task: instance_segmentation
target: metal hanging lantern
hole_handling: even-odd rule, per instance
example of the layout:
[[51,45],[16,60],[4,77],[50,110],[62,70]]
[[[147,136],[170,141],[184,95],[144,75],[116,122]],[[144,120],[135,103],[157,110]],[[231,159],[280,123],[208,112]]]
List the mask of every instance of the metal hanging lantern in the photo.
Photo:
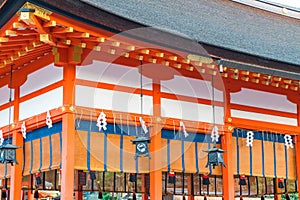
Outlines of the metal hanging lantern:
[[223,154],[225,151],[221,149],[214,147],[212,148],[207,150],[203,150],[203,151],[208,153],[208,161],[206,165],[206,169],[209,166],[213,166],[214,169],[216,165],[217,166],[224,165],[222,166],[226,167],[225,162],[224,164]]
[[4,164],[5,163],[10,163],[13,167],[13,163],[19,164],[18,163],[16,159],[16,149],[20,148],[21,147],[10,144],[6,144],[0,148],[0,163]]
[[141,156],[145,156],[150,158],[148,143],[150,143],[150,141],[151,139],[147,137],[137,137],[136,139],[132,140],[132,143],[136,145],[136,149],[135,156],[134,158],[136,159]]
[[[9,163],[13,166],[14,163],[18,164],[17,160],[16,159],[16,149],[20,148],[21,147],[11,144],[8,143],[0,147],[0,162],[1,164],[5,164]],[[12,63],[10,69],[10,73],[9,92],[9,107],[8,126],[8,138],[10,134],[11,115],[12,111],[11,112],[12,106],[12,78],[13,64]]]
[[[149,144],[151,140],[149,137],[143,136],[142,135],[143,133],[142,133],[133,140],[131,140],[132,143],[136,145],[136,150],[134,158],[137,159],[139,158],[137,157],[144,156],[150,158],[151,158],[150,154],[149,153],[149,148],[148,144]],[[142,129],[141,132],[144,132],[144,134],[147,134],[148,132],[147,128],[144,121],[142,117],[143,111],[143,81],[142,74],[143,72],[142,67],[142,63],[141,61],[140,76],[140,94],[141,108],[141,112],[140,121]]]
[[212,75],[212,102],[213,120],[213,127],[211,135],[212,141],[214,144],[215,145],[211,148],[207,150],[203,150],[203,151],[208,153],[208,161],[206,165],[206,169],[208,166],[212,166],[214,169],[216,165],[217,166],[224,165],[222,166],[226,167],[225,162],[224,164],[223,154],[225,151],[216,147],[216,142],[218,142],[219,135],[218,132],[218,128],[216,125],[215,114],[215,110],[214,85],[214,75]]

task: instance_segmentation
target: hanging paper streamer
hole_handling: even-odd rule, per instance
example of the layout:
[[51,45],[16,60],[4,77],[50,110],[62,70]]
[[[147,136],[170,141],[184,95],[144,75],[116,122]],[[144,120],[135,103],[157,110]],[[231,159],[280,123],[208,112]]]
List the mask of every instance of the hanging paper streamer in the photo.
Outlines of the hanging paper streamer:
[[248,131],[247,133],[246,146],[250,147],[251,146],[252,148],[254,138],[254,134],[253,131]]
[[127,134],[130,135],[130,130],[129,121],[128,114],[126,120],[127,118]]
[[188,137],[189,134],[187,133],[186,128],[183,122],[181,120],[180,122],[180,127],[181,127],[185,137]]
[[25,121],[24,121],[21,126],[21,132],[23,136],[24,139],[26,139],[26,128]]
[[175,121],[173,119],[173,129],[174,139],[176,135],[176,130]]
[[0,130],[0,147],[2,145],[4,141],[3,134],[2,130]]
[[52,128],[52,123],[51,116],[49,111],[48,109],[46,116],[46,125],[49,127],[47,128]]
[[216,126],[214,126],[212,130],[211,136],[212,140],[212,142],[218,142],[219,136],[218,131],[218,127]]
[[148,132],[147,125],[146,127],[145,122],[142,117],[139,117],[140,122],[143,130],[146,135]]
[[293,148],[293,144],[291,135],[286,135],[284,136],[285,142],[285,146],[288,148]]
[[97,127],[99,127],[99,130],[100,132],[103,128],[103,130],[107,130],[107,124],[106,119],[107,121],[106,116],[104,112],[101,112],[98,117],[97,122]]

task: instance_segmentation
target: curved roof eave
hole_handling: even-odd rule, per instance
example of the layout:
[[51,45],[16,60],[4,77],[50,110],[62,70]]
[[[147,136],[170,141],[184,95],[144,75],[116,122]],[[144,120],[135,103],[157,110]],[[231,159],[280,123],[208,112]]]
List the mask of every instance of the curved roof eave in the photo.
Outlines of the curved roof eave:
[[168,0],[164,1],[155,0],[149,1],[142,1],[130,0],[122,2],[118,1],[94,0],[81,0],[97,7],[139,23],[144,24],[164,30],[171,30],[192,39],[206,43],[240,52],[283,62],[300,65],[300,25],[300,21],[295,19],[289,19],[285,17],[233,2],[221,0],[193,0],[181,1],[177,0],[173,1]]

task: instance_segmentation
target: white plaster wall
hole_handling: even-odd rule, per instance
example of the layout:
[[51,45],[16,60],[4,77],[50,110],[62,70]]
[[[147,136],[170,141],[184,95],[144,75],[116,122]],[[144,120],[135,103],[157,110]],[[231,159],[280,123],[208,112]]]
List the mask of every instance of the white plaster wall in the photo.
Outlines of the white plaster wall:
[[236,110],[232,109],[231,112],[231,116],[234,117],[247,119],[260,121],[267,122],[282,124],[287,125],[297,126],[297,119],[290,118],[277,116],[273,115],[264,114],[251,112]]
[[[1,127],[5,126],[9,124],[8,121],[9,123],[9,108],[5,109],[0,111],[0,127]],[[10,122],[12,123],[13,122],[13,118],[14,108],[12,105],[11,110],[11,118]]]
[[[79,66],[77,67],[76,78],[79,79],[88,80],[96,82],[100,82],[125,86],[136,88],[140,88],[140,73],[138,72],[138,68],[131,67],[120,65],[103,62],[98,61],[94,61],[93,64],[92,64],[85,66]],[[143,88],[151,90],[152,88],[152,80],[146,77],[143,77]]]
[[[164,92],[181,95],[206,99],[211,100],[212,98],[212,91],[211,82],[190,78],[179,76],[174,76],[174,79],[166,81],[162,81],[161,84],[161,91]],[[218,101],[223,101],[223,92],[216,89],[215,90],[215,100]]]
[[20,94],[21,98],[23,96],[31,93],[47,86],[59,81],[63,79],[63,68],[61,67],[56,67],[52,64],[49,65],[34,72],[28,75],[26,82],[20,87]]
[[[6,85],[0,88],[0,105],[2,105],[9,102],[9,99],[10,91],[8,87],[8,85]],[[12,88],[12,101],[14,98],[14,91]]]
[[[139,94],[135,94],[122,92],[103,89],[77,85],[76,88],[75,103],[77,106],[81,106],[93,108],[105,109],[126,112],[141,113],[141,102]],[[143,98],[143,114],[151,114],[152,108],[152,97],[144,95]]]
[[[176,118],[188,120],[193,120],[203,122],[213,123],[213,113],[212,106],[210,105],[206,105],[200,104],[181,101],[162,98],[161,102],[162,116],[165,117]],[[224,108],[222,107],[217,107],[216,105],[215,109],[216,123],[219,124],[224,124]]]
[[43,94],[26,101],[21,103],[20,106],[20,112],[19,116],[21,120],[40,114],[52,109],[58,108],[58,107],[62,106],[63,100],[63,89],[64,88],[60,87],[56,89],[55,89]]
[[243,88],[240,92],[235,93],[231,93],[231,103],[256,107],[258,108],[262,108],[280,111],[288,112],[293,113],[297,113],[297,105],[289,101],[285,95],[282,95],[266,92]]

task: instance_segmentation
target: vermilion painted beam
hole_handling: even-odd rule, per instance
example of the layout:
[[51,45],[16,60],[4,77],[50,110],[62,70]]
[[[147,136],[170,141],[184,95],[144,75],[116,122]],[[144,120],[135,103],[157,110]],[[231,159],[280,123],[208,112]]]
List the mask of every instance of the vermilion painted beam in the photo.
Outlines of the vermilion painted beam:
[[19,16],[16,14],[4,25],[4,26],[0,28],[0,37],[5,36],[5,32],[7,29],[11,29],[14,22],[17,21]]
[[[118,85],[101,82],[88,81],[88,80],[77,79],[76,82],[76,84],[90,87],[95,87],[103,89],[118,91],[130,93],[136,94],[140,94],[140,90],[139,88],[135,88],[131,87]],[[143,89],[143,94],[145,95],[152,96],[152,91],[147,89]]]
[[22,35],[24,36],[20,35],[22,36],[17,36],[11,37],[7,36],[9,42],[18,41],[34,41],[38,39],[39,39],[37,35],[32,35],[26,36]]
[[[255,107],[253,106],[249,106],[237,104],[232,103],[231,105],[231,109],[242,110],[242,111],[253,112],[263,114],[267,114],[277,116],[285,117],[289,118],[293,118],[295,119],[297,118],[297,114],[295,113],[288,112],[275,110],[262,108]],[[276,109],[276,107],[273,108]]]
[[[17,64],[14,67],[15,70],[17,67],[21,67],[23,68],[13,73],[14,75],[12,76],[19,74],[23,75],[27,75],[35,71],[52,63],[53,61],[53,56],[52,54],[48,54],[46,55],[41,57],[38,61],[39,62],[35,62],[29,63],[24,67]],[[8,84],[9,82],[9,76],[7,75],[0,79],[0,87],[1,87]],[[0,69],[0,73],[4,71],[5,70],[6,73],[7,69],[1,69]],[[14,80],[18,81],[17,77],[16,79],[12,80],[14,81]],[[27,60],[24,60],[25,64]],[[13,85],[15,85],[14,83],[13,81]]]
[[235,127],[262,131],[262,130],[265,131],[275,132],[288,133],[294,135],[300,134],[300,127],[298,126],[293,126],[289,125],[272,123],[268,122],[264,122],[256,120],[245,119],[232,117],[232,125]]

